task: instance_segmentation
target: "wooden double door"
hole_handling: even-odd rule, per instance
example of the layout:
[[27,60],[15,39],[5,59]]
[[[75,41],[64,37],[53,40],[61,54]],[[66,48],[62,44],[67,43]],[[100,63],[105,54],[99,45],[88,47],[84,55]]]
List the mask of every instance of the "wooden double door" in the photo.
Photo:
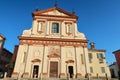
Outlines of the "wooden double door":
[[49,76],[52,77],[58,77],[58,62],[56,61],[51,61],[50,63],[50,67]]

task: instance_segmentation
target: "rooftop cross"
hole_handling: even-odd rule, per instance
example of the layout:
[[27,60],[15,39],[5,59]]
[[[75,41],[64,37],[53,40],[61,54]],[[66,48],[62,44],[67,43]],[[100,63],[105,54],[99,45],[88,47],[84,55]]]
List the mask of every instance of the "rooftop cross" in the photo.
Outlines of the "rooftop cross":
[[73,8],[72,10],[72,14],[75,14],[75,10]]
[[57,1],[58,0],[56,0],[54,6],[57,7],[58,6]]

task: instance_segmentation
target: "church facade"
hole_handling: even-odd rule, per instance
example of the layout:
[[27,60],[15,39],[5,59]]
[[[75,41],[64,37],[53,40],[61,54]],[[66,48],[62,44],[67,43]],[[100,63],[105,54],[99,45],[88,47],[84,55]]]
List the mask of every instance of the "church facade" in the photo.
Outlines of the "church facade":
[[16,61],[12,77],[16,77],[39,78],[67,78],[65,77],[76,78],[85,77],[85,76],[90,74],[90,67],[88,51],[89,51],[87,45],[88,41],[83,33],[79,32],[77,28],[77,21],[78,17],[73,13],[70,13],[61,9],[56,6],[54,7],[39,11],[38,8],[32,15],[33,19],[32,28],[28,30],[24,30],[21,36],[18,37],[20,41],[20,42],[17,54]]

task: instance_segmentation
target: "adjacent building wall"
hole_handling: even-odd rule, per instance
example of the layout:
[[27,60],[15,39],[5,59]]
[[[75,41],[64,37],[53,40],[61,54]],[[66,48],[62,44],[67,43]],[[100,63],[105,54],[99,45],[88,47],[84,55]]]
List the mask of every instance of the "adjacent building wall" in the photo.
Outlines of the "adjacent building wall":
[[109,66],[111,74],[111,77],[114,78],[118,78],[119,76],[118,75],[118,71],[119,71],[117,62],[115,62]]

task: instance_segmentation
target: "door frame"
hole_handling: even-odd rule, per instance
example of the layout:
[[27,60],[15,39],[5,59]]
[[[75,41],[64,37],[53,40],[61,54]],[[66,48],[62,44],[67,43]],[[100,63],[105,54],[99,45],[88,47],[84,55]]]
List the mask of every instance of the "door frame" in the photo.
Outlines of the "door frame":
[[41,67],[40,63],[33,63],[31,66],[31,78],[33,78],[33,70],[35,65],[37,65],[39,67],[38,74],[38,78],[42,77],[41,76]]
[[[68,75],[69,72],[69,68],[67,67],[72,66],[73,67],[73,74],[77,73],[75,72],[75,67],[74,64],[69,63],[69,64],[66,64],[66,73]],[[76,77],[73,75],[73,78]],[[67,76],[68,77],[68,76]]]

